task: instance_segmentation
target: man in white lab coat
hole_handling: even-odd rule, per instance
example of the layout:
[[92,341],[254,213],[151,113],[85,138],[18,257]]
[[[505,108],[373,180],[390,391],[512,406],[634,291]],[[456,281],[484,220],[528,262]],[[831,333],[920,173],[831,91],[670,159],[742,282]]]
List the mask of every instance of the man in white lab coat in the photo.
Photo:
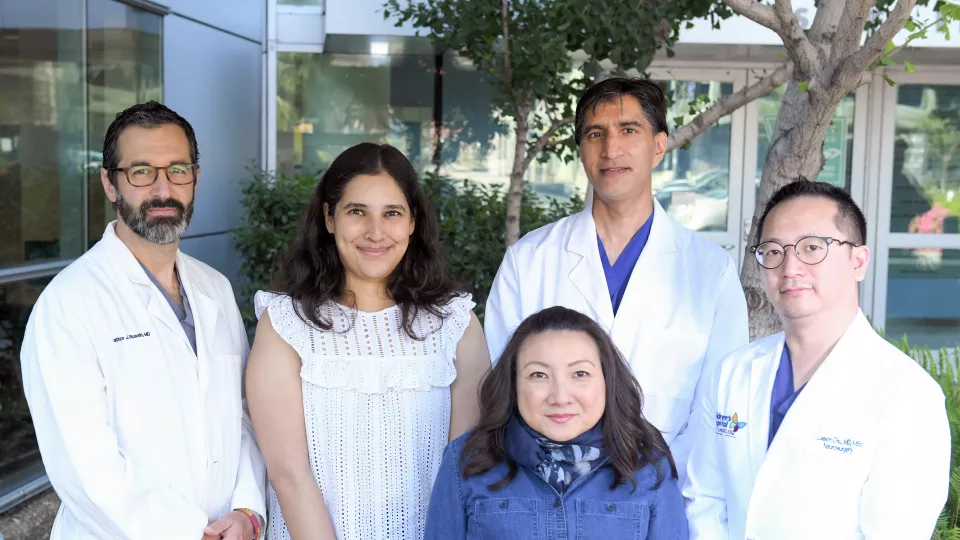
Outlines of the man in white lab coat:
[[607,330],[632,367],[644,393],[643,415],[665,435],[682,477],[689,444],[687,425],[694,397],[702,392],[701,373],[708,373],[724,355],[749,342],[746,302],[734,262],[725,250],[674,221],[652,196],[652,171],[664,158],[667,136],[666,99],[658,84],[643,79],[611,78],[593,85],[579,100],[576,111],[575,136],[584,170],[593,190],[593,201],[584,211],[529,233],[508,249],[494,281],[485,310],[485,332],[492,359],[496,362],[515,328],[528,316],[547,307],[561,305],[589,315]]
[[786,330],[743,347],[723,360],[700,404],[684,492],[692,538],[707,539],[918,539],[930,537],[947,496],[951,443],[942,390],[921,367],[878,335],[858,307],[858,283],[864,279],[870,257],[864,216],[847,193],[829,184],[800,180],[783,187],[771,198],[758,225],[753,252],[762,268],[765,290]]
[[108,225],[100,242],[61,272],[45,289],[31,313],[21,353],[24,386],[46,472],[62,503],[50,537],[56,539],[209,539],[250,540],[263,528],[265,470],[242,402],[242,368],[249,350],[247,338],[229,282],[217,271],[178,250],[179,241],[190,222],[199,172],[197,142],[191,125],[172,110],[154,101],[121,111],[106,132],[101,180],[107,196],[115,205],[118,219]]

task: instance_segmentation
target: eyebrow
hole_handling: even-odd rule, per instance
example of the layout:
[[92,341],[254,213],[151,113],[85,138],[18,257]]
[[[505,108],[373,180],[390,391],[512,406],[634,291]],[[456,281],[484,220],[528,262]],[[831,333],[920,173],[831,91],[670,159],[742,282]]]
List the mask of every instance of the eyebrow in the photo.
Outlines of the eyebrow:
[[[350,209],[357,208],[364,209],[369,208],[367,204],[356,202],[349,202],[344,205],[344,209]],[[401,204],[391,204],[386,206],[383,208],[390,210],[406,210],[405,206]]]
[[[769,238],[762,239],[760,243],[764,243],[770,241],[776,242],[782,245],[785,242],[778,237],[771,237]],[[807,233],[799,236],[797,240],[807,237],[822,237],[825,236],[820,234],[814,233]]]
[[[617,126],[622,128],[625,127],[633,127],[639,129],[643,129],[644,125],[640,122],[635,120],[630,120],[617,123]],[[583,132],[586,133],[595,130],[599,130],[603,131],[606,129],[606,125],[596,124],[591,124],[583,127]]]
[[[154,166],[149,162],[145,160],[135,160],[129,165],[130,167],[139,166]],[[173,160],[169,162],[167,166],[186,164],[190,163],[189,159],[185,160]]]
[[[526,368],[533,365],[538,365],[542,366],[546,368],[552,367],[543,362],[536,360],[527,363],[522,367]],[[571,367],[581,363],[587,363],[594,366],[594,363],[587,359],[580,359],[569,363],[566,367]]]

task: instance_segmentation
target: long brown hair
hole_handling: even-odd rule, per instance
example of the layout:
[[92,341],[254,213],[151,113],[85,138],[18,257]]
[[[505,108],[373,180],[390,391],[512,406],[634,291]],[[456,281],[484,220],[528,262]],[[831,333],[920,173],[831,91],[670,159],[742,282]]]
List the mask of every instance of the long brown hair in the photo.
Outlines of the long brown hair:
[[415,221],[415,227],[408,246],[398,265],[387,279],[387,289],[390,296],[401,308],[401,326],[413,339],[422,340],[426,337],[414,331],[415,321],[421,310],[432,313],[443,321],[447,315],[441,308],[461,292],[448,275],[440,244],[438,222],[429,200],[424,195],[413,166],[399,150],[387,144],[361,143],[346,150],[337,157],[324,174],[307,207],[295,240],[286,253],[282,278],[270,290],[288,295],[293,299],[297,315],[304,321],[324,330],[331,330],[332,322],[321,317],[320,308],[327,302],[342,297],[346,291],[346,274],[333,235],[327,232],[325,224],[324,204],[328,205],[329,215],[333,214],[349,183],[358,176],[387,173],[395,180],[405,197]]
[[[517,358],[523,343],[532,336],[549,331],[572,331],[587,334],[597,345],[606,387],[606,405],[602,416],[603,438],[616,477],[611,489],[628,481],[636,487],[635,472],[650,464],[656,465],[665,457],[669,460],[672,477],[677,478],[676,466],[667,444],[661,433],[642,416],[642,392],[623,356],[603,329],[594,321],[582,313],[563,307],[550,307],[530,316],[517,328],[496,365],[483,379],[480,389],[480,422],[465,442],[460,457],[464,477],[485,473],[499,463],[506,461],[509,468],[506,476],[489,487],[495,490],[504,487],[513,480],[517,472],[517,466],[506,451],[507,424],[514,414],[518,414],[517,381]],[[663,472],[657,468],[657,487],[663,481]]]

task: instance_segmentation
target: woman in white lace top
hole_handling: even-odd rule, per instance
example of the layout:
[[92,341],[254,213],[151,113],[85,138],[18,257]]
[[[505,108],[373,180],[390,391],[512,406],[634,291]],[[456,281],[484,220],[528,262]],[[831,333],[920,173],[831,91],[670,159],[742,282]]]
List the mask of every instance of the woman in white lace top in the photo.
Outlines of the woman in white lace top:
[[259,322],[246,373],[246,397],[270,481],[267,535],[271,539],[422,539],[428,500],[446,443],[474,426],[479,414],[477,389],[480,379],[490,368],[490,360],[471,297],[456,291],[449,280],[440,251],[436,219],[421,190],[414,168],[396,148],[364,142],[345,151],[331,164],[312,197],[297,236],[285,259],[281,283],[272,292],[258,291],[254,301]]

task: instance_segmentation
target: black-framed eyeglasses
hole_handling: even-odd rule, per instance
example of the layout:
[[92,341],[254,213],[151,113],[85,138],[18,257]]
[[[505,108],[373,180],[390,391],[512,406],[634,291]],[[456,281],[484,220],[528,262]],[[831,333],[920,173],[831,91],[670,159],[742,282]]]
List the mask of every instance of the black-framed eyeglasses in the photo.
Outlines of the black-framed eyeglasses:
[[167,178],[171,183],[179,185],[185,185],[193,183],[196,179],[196,173],[199,169],[198,164],[184,163],[179,164],[174,164],[164,167],[157,167],[146,165],[140,165],[123,168],[112,168],[107,170],[112,171],[118,171],[123,172],[130,184],[135,187],[146,187],[155,183],[158,178],[159,170],[164,170]]
[[862,244],[837,239],[829,237],[807,236],[799,240],[794,244],[783,245],[774,241],[768,241],[751,247],[750,251],[754,253],[757,261],[764,269],[775,269],[782,265],[785,259],[786,248],[793,247],[798,259],[808,265],[815,265],[821,262],[826,258],[829,246],[834,243],[841,245],[848,244],[854,247],[858,247]]

